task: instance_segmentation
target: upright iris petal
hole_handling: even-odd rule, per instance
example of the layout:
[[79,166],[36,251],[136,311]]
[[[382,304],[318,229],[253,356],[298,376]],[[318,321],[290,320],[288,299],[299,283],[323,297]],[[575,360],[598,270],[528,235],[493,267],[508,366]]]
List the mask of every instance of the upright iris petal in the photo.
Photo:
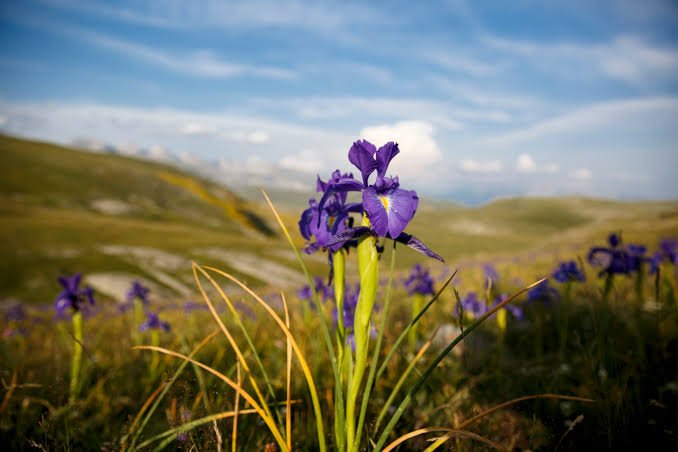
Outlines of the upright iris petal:
[[393,158],[400,152],[399,149],[398,144],[393,142],[389,142],[384,145],[376,152],[377,172],[377,176],[381,178],[385,177],[388,166]]
[[376,146],[365,140],[360,140],[353,143],[353,144],[349,151],[349,161],[361,171],[364,186],[367,186],[367,182],[371,174],[377,167],[377,161],[373,158],[376,151]]

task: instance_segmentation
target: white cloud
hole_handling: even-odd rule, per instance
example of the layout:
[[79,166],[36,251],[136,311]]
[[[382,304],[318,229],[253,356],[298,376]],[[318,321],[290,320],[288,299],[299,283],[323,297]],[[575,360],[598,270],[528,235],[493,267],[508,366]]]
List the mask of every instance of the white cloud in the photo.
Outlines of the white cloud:
[[386,124],[364,128],[359,134],[360,138],[366,139],[379,147],[389,141],[396,141],[399,145],[400,153],[389,166],[389,173],[406,177],[414,177],[419,176],[433,165],[442,159],[442,153],[434,138],[434,127],[429,123],[422,121],[403,121],[392,124]]
[[571,171],[569,174],[570,177],[577,180],[588,180],[592,178],[592,171],[587,168],[582,168]]
[[168,150],[162,146],[155,144],[148,147],[148,155],[151,159],[160,160],[166,160],[170,158],[170,154]]
[[498,173],[502,171],[503,167],[502,163],[498,160],[484,161],[478,161],[471,159],[465,159],[460,161],[460,167],[462,171],[470,173]]
[[264,131],[256,131],[249,133],[246,138],[249,143],[256,144],[263,144],[268,142],[270,138],[268,134]]
[[116,146],[116,150],[122,154],[127,155],[134,156],[139,154],[140,150],[139,146],[133,143],[128,142],[124,143],[123,143]]
[[310,173],[318,173],[324,166],[322,159],[318,156],[321,155],[316,151],[305,149],[296,154],[286,156],[279,161],[279,164],[282,168]]
[[528,154],[520,154],[518,157],[516,168],[518,172],[528,173],[536,171],[537,167],[535,162],[532,157]]
[[187,135],[205,135],[209,134],[214,133],[213,129],[203,124],[194,122],[189,122],[180,128],[180,133]]
[[558,165],[554,163],[549,163],[551,164],[548,164],[543,167],[543,171],[547,173],[556,173],[559,171],[559,167]]

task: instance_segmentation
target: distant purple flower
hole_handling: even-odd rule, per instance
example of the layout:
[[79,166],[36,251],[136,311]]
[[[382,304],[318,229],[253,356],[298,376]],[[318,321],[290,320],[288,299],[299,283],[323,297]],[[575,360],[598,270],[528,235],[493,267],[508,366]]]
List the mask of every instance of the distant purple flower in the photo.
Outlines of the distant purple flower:
[[138,280],[134,280],[131,287],[127,293],[126,298],[128,303],[133,303],[135,299],[139,299],[144,305],[148,305],[149,301],[148,296],[150,292],[150,289],[143,285]]
[[[354,179],[351,175],[347,177],[340,177],[323,187],[325,193],[319,203],[318,208],[321,212],[333,196],[340,193],[344,196],[351,191],[362,192],[362,202],[358,211],[366,214],[371,223],[370,227],[347,228],[343,231],[337,231],[325,246],[341,246],[348,241],[370,234],[391,239],[403,243],[428,256],[443,261],[441,257],[432,251],[416,238],[404,232],[405,229],[414,216],[418,206],[418,197],[416,192],[400,188],[398,177],[386,176],[389,163],[399,152],[398,144],[390,141],[377,150],[374,145],[365,140],[360,140],[353,143],[349,151],[349,161],[361,171],[362,182]],[[376,169],[376,181],[370,185],[369,178]]]
[[645,256],[648,248],[642,245],[633,244],[629,244],[626,248],[627,254],[627,266],[629,272],[633,272],[640,271],[642,264],[646,262],[651,263],[651,259]]
[[[334,298],[334,292],[332,287],[325,284],[322,278],[317,276],[313,278],[315,292],[319,295],[322,302],[325,302]],[[298,297],[302,300],[311,300],[313,295],[310,285],[306,285],[297,292]]]
[[678,264],[678,239],[664,239],[660,242],[659,249],[659,253],[661,257],[670,263],[674,264]]
[[488,284],[488,280],[491,280],[493,286],[496,285],[499,280],[499,275],[496,269],[493,265],[489,263],[485,263],[483,266],[484,277],[486,286]]
[[25,320],[27,316],[25,310],[24,306],[21,304],[15,304],[6,311],[5,318],[7,322],[16,322]]
[[192,300],[189,300],[184,303],[183,308],[184,312],[189,313],[198,310],[205,310],[209,309],[205,305],[201,303],[197,303]]
[[583,271],[577,264],[574,260],[569,261],[561,262],[552,275],[555,280],[561,283],[572,282],[578,281],[581,282],[587,280]]
[[[522,320],[524,316],[523,313],[523,309],[519,306],[512,303],[507,303],[504,307],[508,312],[512,314],[512,316],[518,320]],[[507,295],[503,294],[495,299],[493,306],[495,306],[507,299]]]
[[149,312],[147,315],[147,320],[140,325],[140,329],[142,332],[151,329],[161,329],[166,332],[170,332],[170,327],[169,323],[160,320],[157,313]]
[[484,314],[488,311],[486,303],[479,299],[475,292],[469,292],[465,297],[461,299],[461,306],[463,311],[471,313],[474,317],[478,317]]
[[536,303],[538,302],[547,305],[551,304],[551,303],[560,301],[560,294],[557,289],[549,285],[549,280],[547,280],[534,287],[528,291],[527,298],[528,303]]
[[416,264],[413,268],[408,278],[404,283],[409,295],[417,294],[422,295],[434,295],[435,293],[433,286],[433,280],[428,270],[425,270],[420,264]]
[[62,316],[69,307],[74,311],[80,311],[86,302],[93,306],[94,303],[93,290],[88,286],[80,290],[81,274],[79,273],[69,277],[59,277],[58,280],[64,290],[57,296],[55,303],[55,307],[58,316]]
[[621,245],[621,239],[619,235],[612,233],[608,238],[609,247],[594,247],[589,251],[588,258],[589,263],[595,267],[600,267],[599,276],[619,274],[627,274],[631,271],[629,266],[630,262],[628,253]]

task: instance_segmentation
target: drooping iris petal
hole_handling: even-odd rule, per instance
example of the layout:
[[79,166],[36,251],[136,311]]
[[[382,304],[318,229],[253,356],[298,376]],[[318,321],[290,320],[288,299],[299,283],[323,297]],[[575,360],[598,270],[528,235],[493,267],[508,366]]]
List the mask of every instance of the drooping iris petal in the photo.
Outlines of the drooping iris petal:
[[414,249],[429,257],[436,259],[442,262],[445,262],[441,256],[434,252],[430,249],[422,242],[417,238],[409,234],[403,232],[394,240],[405,245]]
[[342,244],[350,240],[359,238],[363,236],[371,233],[371,229],[365,226],[361,226],[356,228],[349,228],[337,234],[330,238],[326,245],[327,246],[333,246],[337,244]]
[[400,152],[397,143],[389,142],[384,145],[376,152],[377,172],[378,177],[384,177],[391,160]]
[[372,227],[379,236],[386,237],[387,233],[391,238],[399,236],[405,229],[413,217],[418,205],[418,198],[415,192],[397,188],[380,193],[374,187],[369,187],[363,191],[363,206],[372,224]]
[[377,161],[373,158],[377,148],[372,144],[365,140],[360,140],[355,142],[354,142],[349,151],[349,161],[360,170],[363,180],[363,186],[367,186],[367,181],[372,172],[377,168]]
[[307,240],[311,240],[311,233],[310,226],[313,220],[314,212],[317,212],[317,204],[315,200],[311,199],[309,202],[310,207],[303,212],[299,221],[299,228],[302,236]]

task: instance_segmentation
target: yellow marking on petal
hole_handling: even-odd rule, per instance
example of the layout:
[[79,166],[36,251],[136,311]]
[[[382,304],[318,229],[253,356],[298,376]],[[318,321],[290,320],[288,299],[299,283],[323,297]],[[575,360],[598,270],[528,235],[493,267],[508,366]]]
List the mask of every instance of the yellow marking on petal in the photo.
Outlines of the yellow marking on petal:
[[389,198],[385,196],[380,196],[379,198],[382,204],[388,213],[389,209]]

